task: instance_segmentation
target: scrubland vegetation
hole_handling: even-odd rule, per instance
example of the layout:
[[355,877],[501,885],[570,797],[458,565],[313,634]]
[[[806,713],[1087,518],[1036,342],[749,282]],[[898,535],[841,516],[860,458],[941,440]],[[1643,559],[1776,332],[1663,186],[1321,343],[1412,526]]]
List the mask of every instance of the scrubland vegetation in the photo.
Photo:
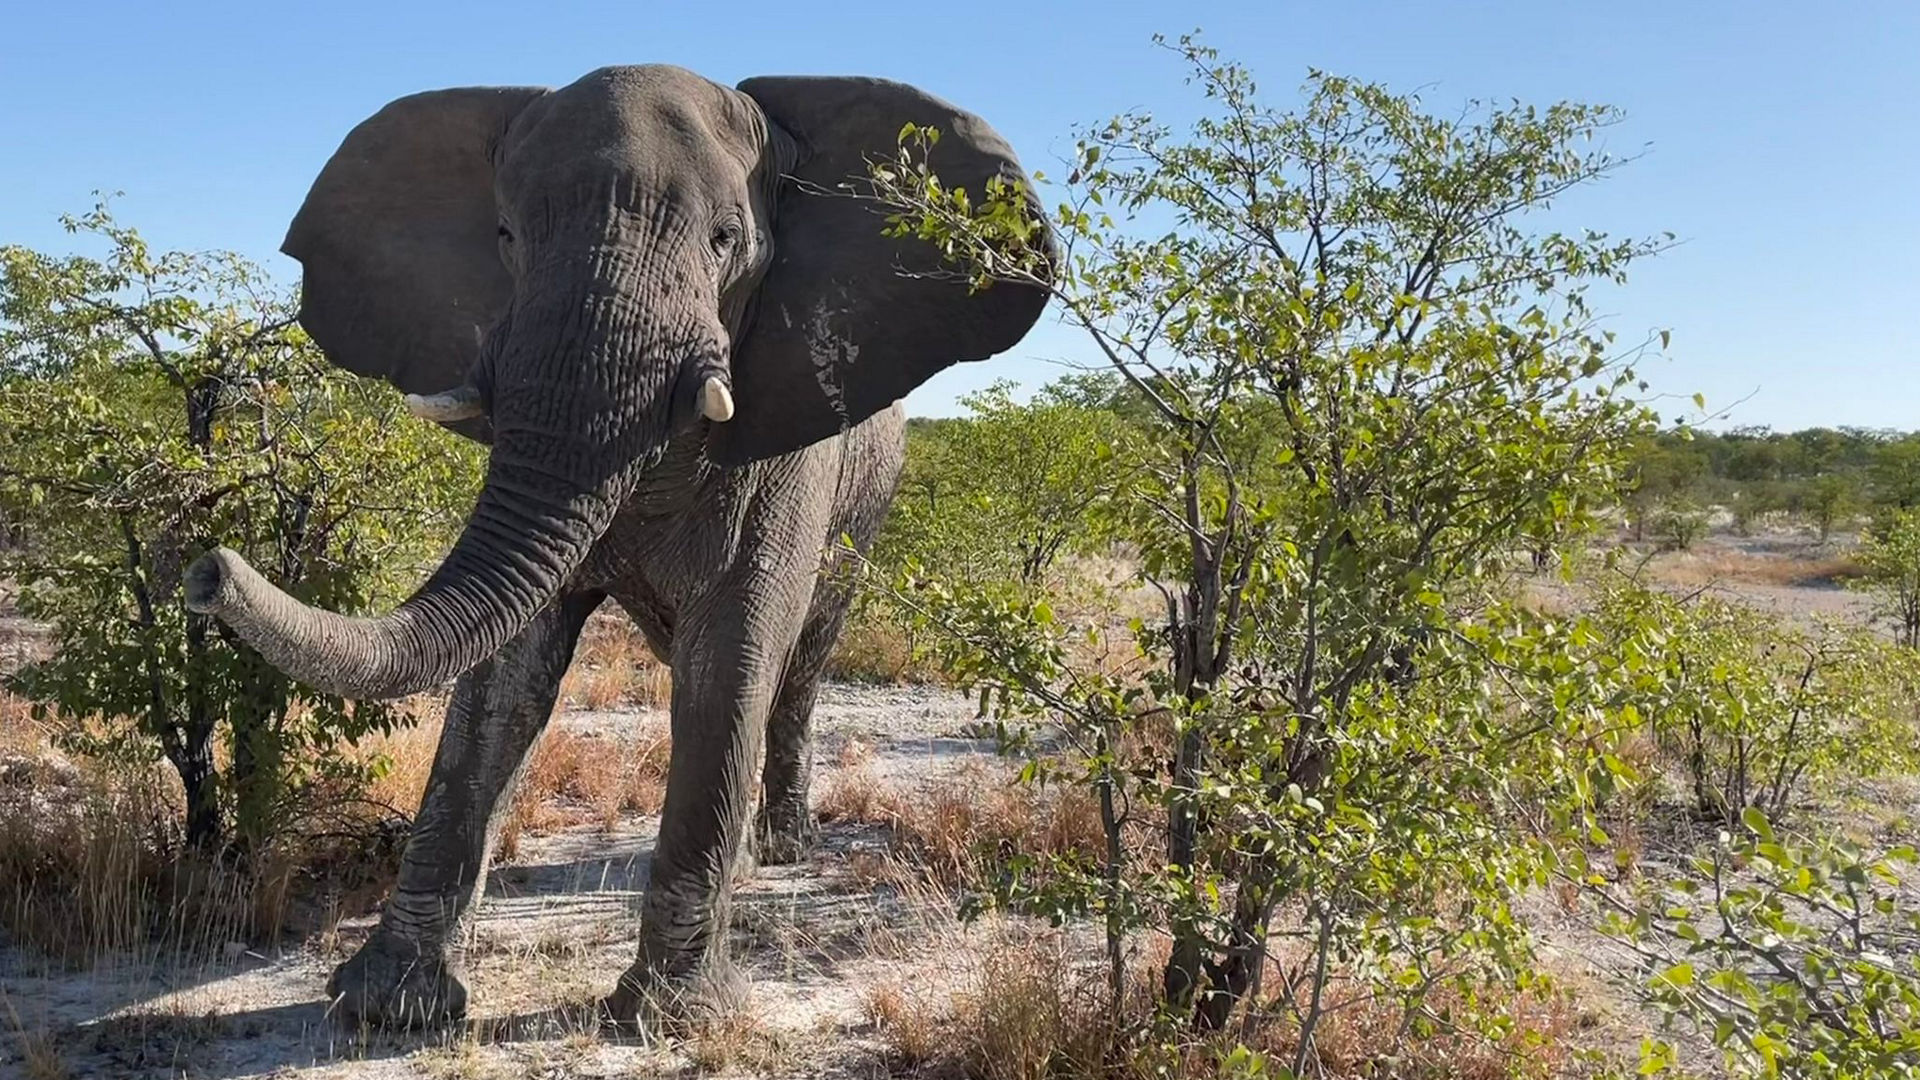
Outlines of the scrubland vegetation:
[[[857,737],[829,744],[813,799],[830,841],[807,869],[877,913],[846,945],[803,923],[735,922],[757,946],[874,965],[830,1039],[868,1036],[868,1072],[995,1078],[1148,1076],[1539,1077],[1632,1074],[1871,1077],[1920,1075],[1920,894],[1911,839],[1920,805],[1920,438],[1882,432],[1672,431],[1642,403],[1639,372],[1666,340],[1620,341],[1597,324],[1585,297],[1667,243],[1550,230],[1540,213],[1622,165],[1603,150],[1616,114],[1591,105],[1434,107],[1376,86],[1315,73],[1294,101],[1257,92],[1249,73],[1185,39],[1168,44],[1208,108],[1189,131],[1131,114],[1082,132],[1069,173],[1045,192],[1054,253],[1012,190],[948,191],[925,167],[937,131],[909,129],[874,181],[896,228],[941,246],[958,274],[1044,283],[1095,364],[1025,395],[1003,384],[966,400],[967,416],[911,425],[907,473],[834,665],[839,679],[950,685],[977,701],[977,720],[938,737],[994,744],[954,771],[902,774]],[[205,963],[234,948],[317,947],[379,902],[432,759],[438,702],[374,709],[309,694],[181,605],[179,569],[209,543],[231,544],[300,598],[349,611],[381,606],[433,562],[472,489],[473,451],[397,414],[394,394],[326,367],[256,271],[228,258],[154,254],[102,211],[74,222],[111,249],[98,261],[5,249],[0,299],[0,519],[20,614],[53,628],[40,658],[11,675],[0,708],[0,920],[10,950],[49,964],[100,965],[131,955]],[[512,862],[536,836],[613,834],[659,810],[667,761],[667,672],[615,612],[592,622],[562,692],[567,714],[641,716],[551,729],[526,766],[496,857]],[[685,1060],[699,1071],[761,1073],[825,1068],[751,1015],[691,1035]],[[15,1013],[15,1060],[56,1077],[72,1044]],[[433,1075],[489,1074],[481,1038],[439,1046],[412,1066]],[[1759,588],[1860,597],[1862,605],[1817,616],[1754,604]],[[603,1036],[586,1023],[567,1033],[556,1076],[578,1068]],[[577,967],[593,942],[542,949]]]

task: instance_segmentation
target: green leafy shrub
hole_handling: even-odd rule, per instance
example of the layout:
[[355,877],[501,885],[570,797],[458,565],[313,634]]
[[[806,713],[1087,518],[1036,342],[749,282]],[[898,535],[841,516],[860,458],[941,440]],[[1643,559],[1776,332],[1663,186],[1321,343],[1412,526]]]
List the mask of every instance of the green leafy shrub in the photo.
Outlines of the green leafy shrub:
[[1911,649],[1920,649],[1920,509],[1891,510],[1862,540],[1855,557],[1865,573],[1856,586],[1867,590],[1878,602],[1878,615],[1892,620],[1899,642]]
[[1802,628],[1764,612],[1708,595],[1676,597],[1654,589],[1628,586],[1603,596],[1595,630],[1604,644],[1595,660],[1607,671],[1618,699],[1631,704],[1665,753],[1680,769],[1697,813],[1730,829],[1750,807],[1776,818],[1797,806],[1808,789],[1824,789],[1841,776],[1870,776],[1915,761],[1917,734],[1910,708],[1920,677],[1914,658],[1868,632],[1828,626]]
[[[906,468],[887,522],[869,557],[889,574],[934,565],[944,574],[1025,596],[1046,595],[1061,603],[1084,602],[1102,592],[1102,584],[1062,564],[1062,556],[1103,554],[1115,540],[1103,508],[1124,488],[1138,464],[1131,424],[1103,401],[1091,401],[1080,382],[1042,388],[1026,403],[1014,400],[1015,383],[1004,381],[959,399],[969,412],[961,417],[910,422]],[[928,660],[919,626],[881,590],[860,590],[829,669],[835,677],[864,681],[933,681],[941,674]]]
[[476,487],[477,453],[463,442],[405,414],[397,392],[329,366],[293,321],[292,304],[244,260],[229,254],[156,253],[101,207],[66,224],[109,245],[105,258],[57,257],[14,247],[0,249],[0,515],[24,532],[24,545],[5,554],[0,573],[19,582],[21,611],[54,626],[57,652],[13,677],[12,688],[72,720],[67,743],[95,753],[165,757],[185,786],[188,838],[201,849],[255,850],[306,812],[308,796],[354,781],[362,768],[342,745],[400,716],[391,705],[349,703],[293,684],[217,624],[185,610],[181,585],[183,568],[211,545],[231,545],[294,597],[326,608],[354,611],[394,601],[442,551]]
[[1662,545],[1675,550],[1690,550],[1707,532],[1708,518],[1704,511],[1689,502],[1682,500],[1662,506],[1654,514],[1651,526],[1653,533]]
[[906,469],[892,513],[873,557],[884,565],[902,566],[911,558],[958,575],[1038,586],[1062,554],[1098,551],[1108,539],[1099,510],[1130,478],[1129,431],[1120,417],[1107,410],[1076,403],[1045,387],[1024,404],[1013,399],[1017,384],[1002,381],[959,400],[969,414],[952,420],[914,424]]
[[[1726,1065],[1735,1075],[1756,1077],[1891,1078],[1920,1076],[1920,905],[1915,902],[1916,851],[1909,845],[1873,850],[1842,841],[1779,836],[1765,814],[1751,808],[1705,854],[1693,860],[1686,875],[1633,897],[1602,893],[1612,913],[1609,930],[1645,958],[1650,976],[1642,993],[1664,1013],[1688,1021],[1724,1052]],[[1647,1040],[1642,1074],[1668,1071],[1677,1062],[1673,1046],[1665,1039]]]
[[[1175,46],[1211,107],[1184,138],[1141,116],[1123,116],[1082,139],[1067,198],[1050,216],[1065,253],[1042,274],[1036,223],[1008,184],[968,193],[943,188],[924,162],[936,132],[904,131],[901,157],[873,172],[898,232],[924,237],[961,262],[981,288],[1016,280],[1043,287],[1120,378],[1139,465],[1099,512],[1141,555],[1137,584],[1161,597],[1161,615],[1116,632],[1134,647],[1130,665],[1092,664],[1079,644],[1117,631],[1062,618],[1049,599],[924,568],[896,580],[895,597],[921,618],[952,676],[977,690],[1033,780],[1092,792],[1107,843],[1100,855],[1013,853],[996,895],[1025,909],[1097,918],[1107,932],[1109,1002],[1126,998],[1128,936],[1147,928],[1173,942],[1159,979],[1160,1006],[1176,1023],[1208,1031],[1288,1023],[1298,1036],[1276,1075],[1300,1075],[1316,1062],[1330,962],[1350,963],[1415,1036],[1503,1019],[1465,1006],[1442,1015],[1428,993],[1532,980],[1510,899],[1544,876],[1553,840],[1585,836],[1595,791],[1615,782],[1608,749],[1620,726],[1603,708],[1572,708],[1566,630],[1495,602],[1514,549],[1531,538],[1577,536],[1623,482],[1624,451],[1650,418],[1623,394],[1634,378],[1618,347],[1590,330],[1583,296],[1592,280],[1613,281],[1661,243],[1532,232],[1526,210],[1610,171],[1612,160],[1579,147],[1614,114],[1586,106],[1492,108],[1451,120],[1375,86],[1316,73],[1295,111],[1262,105],[1245,70],[1187,39]],[[1263,986],[1271,932],[1300,941],[1308,959],[1283,986]],[[1040,753],[1034,730],[1067,744]]]

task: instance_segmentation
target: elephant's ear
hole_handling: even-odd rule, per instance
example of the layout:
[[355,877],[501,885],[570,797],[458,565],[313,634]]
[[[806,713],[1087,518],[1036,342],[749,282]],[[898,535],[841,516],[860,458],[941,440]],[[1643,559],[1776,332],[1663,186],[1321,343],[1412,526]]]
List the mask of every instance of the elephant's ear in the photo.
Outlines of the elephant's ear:
[[547,91],[537,88],[460,88],[416,94],[395,100],[355,127],[323,168],[288,231],[281,249],[304,266],[300,321],[333,363],[360,374],[384,378],[410,393],[432,393],[458,386],[467,378],[477,354],[479,335],[497,319],[510,297],[511,279],[499,255],[492,153],[516,114]]
[[1017,343],[1037,319],[1048,298],[1043,289],[1002,283],[971,294],[963,275],[919,276],[940,269],[940,254],[923,240],[884,237],[886,210],[852,195],[870,193],[868,161],[894,157],[904,124],[931,125],[941,131],[929,161],[946,186],[966,188],[977,200],[990,177],[1026,180],[1010,146],[980,118],[911,86],[873,78],[761,77],[739,85],[797,145],[798,163],[783,180],[775,215],[774,257],[757,294],[754,317],[735,351],[732,373],[737,411],[733,421],[714,428],[712,453],[729,465],[783,453],[836,434],[885,408],[954,362],[984,359]]

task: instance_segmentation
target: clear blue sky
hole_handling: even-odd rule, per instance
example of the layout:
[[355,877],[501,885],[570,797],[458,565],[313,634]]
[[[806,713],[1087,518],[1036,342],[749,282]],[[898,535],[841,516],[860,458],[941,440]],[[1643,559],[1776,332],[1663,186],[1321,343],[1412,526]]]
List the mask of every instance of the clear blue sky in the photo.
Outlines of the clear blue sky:
[[[1272,98],[1287,99],[1309,66],[1419,89],[1438,108],[1472,97],[1591,100],[1621,106],[1629,119],[1609,136],[1613,149],[1647,155],[1605,184],[1565,203],[1563,221],[1621,232],[1675,231],[1684,245],[1646,267],[1605,305],[1622,339],[1670,326],[1673,358],[1644,373],[1676,399],[1700,390],[1716,408],[1758,390],[1731,419],[1788,428],[1825,423],[1920,428],[1920,336],[1915,330],[1920,261],[1920,4],[1905,0],[1816,4],[1529,0],[1402,4],[1277,0],[1224,4],[858,2],[689,4],[395,1],[373,4],[20,3],[10,9],[0,37],[0,241],[70,251],[56,215],[86,208],[93,188],[124,190],[117,213],[163,247],[239,249],[291,280],[297,267],[275,249],[313,174],[350,127],[390,98],[417,90],[463,84],[561,84],[605,63],[673,61],[727,84],[760,73],[867,73],[911,81],[983,114],[1011,140],[1030,168],[1052,169],[1072,127],[1134,106],[1177,117],[1190,107],[1173,59],[1149,46],[1150,34],[1203,28],[1209,41],[1251,66]],[[1065,330],[1042,327],[1013,356],[951,370],[909,399],[915,413],[950,412],[954,395],[1001,376],[1036,384],[1051,374],[1046,359],[1078,352]]]

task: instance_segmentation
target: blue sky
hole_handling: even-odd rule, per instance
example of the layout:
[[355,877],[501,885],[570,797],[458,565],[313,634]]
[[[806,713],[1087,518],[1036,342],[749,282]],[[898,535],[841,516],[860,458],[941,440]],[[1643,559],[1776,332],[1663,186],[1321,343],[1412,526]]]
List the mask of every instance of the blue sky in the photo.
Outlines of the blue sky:
[[[1030,168],[1049,170],[1071,146],[1070,127],[1139,106],[1175,118],[1192,107],[1173,59],[1149,46],[1150,35],[1203,28],[1209,41],[1252,68],[1273,100],[1286,102],[1309,66],[1421,91],[1437,109],[1474,97],[1603,101],[1627,112],[1609,145],[1644,158],[1556,210],[1556,221],[1626,233],[1677,232],[1683,245],[1646,266],[1603,306],[1623,340],[1671,327],[1671,358],[1642,373],[1678,404],[1696,390],[1716,409],[1751,394],[1730,420],[1789,428],[1819,424],[1920,428],[1915,289],[1920,266],[1920,3],[1472,2],[1025,3],[863,2],[706,4],[402,2],[375,4],[19,4],[6,14],[0,66],[0,241],[70,251],[55,217],[87,207],[93,188],[124,190],[116,211],[160,246],[239,249],[291,281],[297,268],[275,249],[317,168],[351,126],[395,95],[467,84],[562,84],[604,63],[670,61],[727,83],[761,73],[867,73],[911,81],[984,115],[1009,138]],[[1067,331],[1042,326],[1012,356],[952,369],[909,399],[915,413],[950,413],[954,396],[1001,376],[1036,385],[1054,372],[1047,359],[1078,354]]]

